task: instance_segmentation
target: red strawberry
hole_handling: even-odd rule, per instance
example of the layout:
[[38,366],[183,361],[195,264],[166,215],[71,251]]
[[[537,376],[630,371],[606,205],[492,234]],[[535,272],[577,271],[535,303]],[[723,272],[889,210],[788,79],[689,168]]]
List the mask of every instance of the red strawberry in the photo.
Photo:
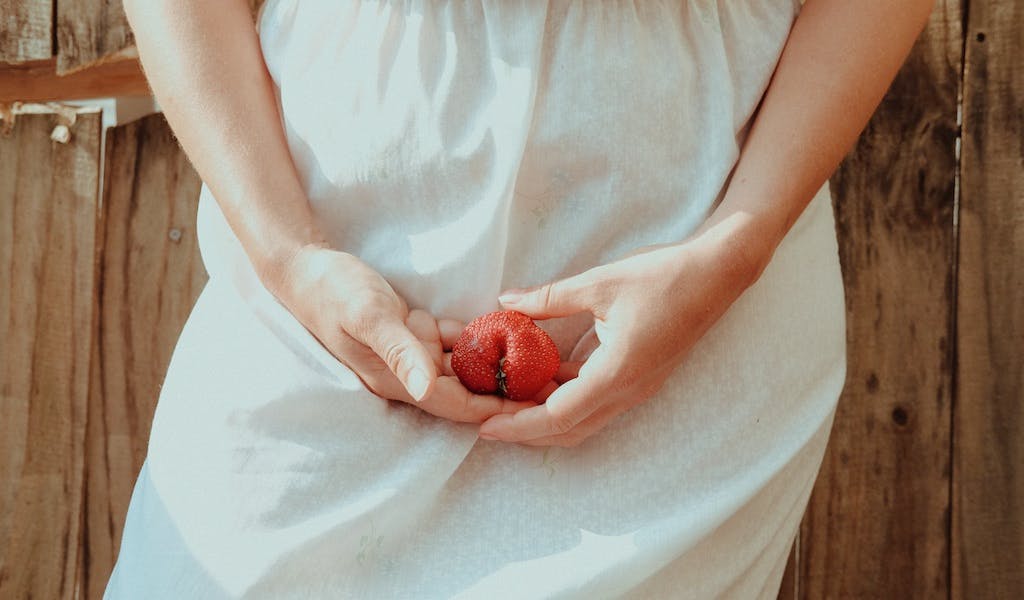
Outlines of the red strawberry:
[[474,393],[487,394],[499,393],[513,400],[530,400],[553,378],[560,365],[558,349],[546,332],[534,323],[530,317],[517,311],[506,310],[494,312],[478,317],[468,324],[453,347],[451,361],[453,370],[463,384]]

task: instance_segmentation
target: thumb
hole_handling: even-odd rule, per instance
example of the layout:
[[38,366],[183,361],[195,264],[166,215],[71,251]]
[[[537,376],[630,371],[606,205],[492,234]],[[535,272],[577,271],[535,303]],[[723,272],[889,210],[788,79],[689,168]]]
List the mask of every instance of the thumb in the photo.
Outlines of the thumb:
[[565,279],[524,289],[510,289],[501,294],[498,299],[504,308],[516,310],[536,319],[543,319],[566,316],[585,311],[593,312],[598,308],[595,304],[599,283],[591,270]]
[[375,326],[365,342],[374,352],[380,356],[417,403],[429,396],[437,377],[435,364],[429,352],[422,343],[399,318],[382,318]]

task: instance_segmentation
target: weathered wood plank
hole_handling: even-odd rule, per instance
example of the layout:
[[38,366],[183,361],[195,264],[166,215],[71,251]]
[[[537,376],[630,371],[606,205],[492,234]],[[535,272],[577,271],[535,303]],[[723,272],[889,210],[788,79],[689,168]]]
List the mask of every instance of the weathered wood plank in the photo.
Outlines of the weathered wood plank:
[[153,412],[173,348],[186,319],[207,277],[198,250],[195,228],[200,182],[160,114],[108,130],[105,164],[99,330],[89,406],[89,425],[86,442],[87,462],[86,532],[83,591],[86,598],[100,599],[117,554],[131,492],[146,453]]
[[41,61],[32,61],[14,65],[0,64],[0,103],[25,102],[44,102],[106,97],[143,96],[151,95],[148,83],[136,57],[128,56],[121,59],[109,61],[62,76],[56,74],[56,59],[52,58]]
[[953,598],[1024,598],[1024,59],[1024,3],[977,0],[970,3],[966,29],[966,57],[964,86],[958,281],[956,408],[955,412],[954,479]]
[[0,0],[0,62],[8,62],[12,63],[33,60],[49,59],[53,54],[53,0]]
[[830,444],[802,529],[799,591],[804,598],[945,598],[949,590],[949,514],[953,283],[953,225],[957,91],[961,63],[960,6],[956,0],[938,3],[929,25],[858,144],[832,179],[848,313],[848,380],[839,407]]
[[62,0],[57,2],[56,27],[56,36],[57,46],[55,50],[57,58],[56,69],[58,74],[64,74],[102,62],[118,55],[133,46],[133,37],[124,12],[122,0]]
[[[46,58],[56,53],[56,74],[66,75],[84,68],[94,67],[110,60],[116,60],[134,51],[134,38],[124,12],[122,0],[76,0],[57,2],[56,49],[50,49],[51,28],[46,31],[46,54],[21,59]],[[255,15],[264,0],[248,0]],[[49,24],[51,13],[47,11],[45,23]],[[0,7],[5,2],[17,2],[13,0],[0,0]],[[27,4],[43,4],[39,1]],[[0,62],[7,60],[0,56]],[[52,0],[46,4],[52,6]]]
[[84,462],[83,456],[94,301],[94,240],[97,212],[101,122],[99,111],[78,112],[67,143],[51,141],[51,132],[65,120],[54,114],[19,114],[10,136],[0,137],[0,289],[0,538],[0,598],[74,598],[75,571],[79,558]]

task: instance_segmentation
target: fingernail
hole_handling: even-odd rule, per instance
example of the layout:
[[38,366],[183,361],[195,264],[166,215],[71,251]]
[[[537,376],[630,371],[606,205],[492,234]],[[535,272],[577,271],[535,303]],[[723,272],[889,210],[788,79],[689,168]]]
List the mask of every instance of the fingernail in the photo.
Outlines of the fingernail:
[[519,292],[508,291],[502,294],[498,297],[499,302],[503,304],[513,304],[519,301],[522,297]]
[[427,389],[429,383],[429,379],[426,373],[422,369],[416,368],[409,374],[407,389],[417,402],[422,401]]

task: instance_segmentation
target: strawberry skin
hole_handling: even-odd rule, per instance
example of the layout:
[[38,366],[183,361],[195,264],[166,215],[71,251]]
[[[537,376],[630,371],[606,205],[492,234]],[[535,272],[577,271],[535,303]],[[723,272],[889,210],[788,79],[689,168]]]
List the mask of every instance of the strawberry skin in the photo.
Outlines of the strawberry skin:
[[558,348],[545,331],[535,324],[531,318],[520,312],[507,310],[494,312],[478,317],[468,324],[453,347],[451,359],[452,369],[466,388],[477,394],[500,394],[513,400],[530,400],[553,378],[559,367],[560,362]]

